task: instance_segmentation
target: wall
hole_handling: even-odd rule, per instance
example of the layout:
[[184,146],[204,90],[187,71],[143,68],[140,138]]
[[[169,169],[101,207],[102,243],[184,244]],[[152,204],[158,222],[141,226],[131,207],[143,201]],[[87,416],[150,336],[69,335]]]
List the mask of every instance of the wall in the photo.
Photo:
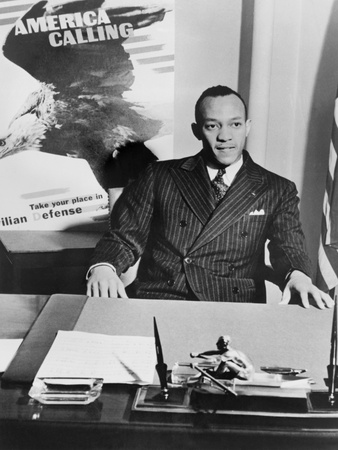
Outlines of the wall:
[[225,84],[237,90],[239,67],[239,57],[242,3],[238,0],[175,0],[175,107],[174,115],[175,119],[174,132],[174,157],[181,157],[197,153],[201,149],[200,144],[194,137],[190,127],[194,119],[194,106],[197,98],[203,90],[212,85]]
[[265,166],[270,169],[294,181],[298,188],[301,200],[301,217],[311,259],[315,269],[320,234],[322,206],[328,162],[328,154],[333,115],[334,102],[338,80],[338,4],[337,0],[275,0],[274,23],[270,86],[270,103]]
[[[338,0],[332,1],[325,0],[326,10],[320,13],[322,3],[315,2],[316,7],[313,18],[312,27],[308,20],[306,24],[308,28],[308,36],[312,36],[314,32],[322,31],[321,46],[317,45],[317,64],[314,69],[312,78],[310,78],[311,83],[309,97],[310,102],[308,112],[309,114],[305,137],[303,142],[305,151],[301,173],[303,172],[301,210],[305,232],[308,237],[310,255],[314,258],[317,253],[320,233],[322,207],[328,164],[329,145],[333,120],[334,102],[337,90],[338,80]],[[324,26],[317,31],[315,25],[317,21],[316,17],[326,21]],[[307,46],[307,51],[301,52],[305,61],[308,52],[310,57],[313,51],[312,47]],[[332,9],[328,8],[332,2]]]

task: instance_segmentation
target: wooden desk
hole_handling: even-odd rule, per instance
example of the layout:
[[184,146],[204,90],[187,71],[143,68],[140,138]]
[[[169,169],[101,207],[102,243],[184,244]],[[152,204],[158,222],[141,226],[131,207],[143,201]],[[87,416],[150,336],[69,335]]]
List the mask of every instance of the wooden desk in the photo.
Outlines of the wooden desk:
[[[16,293],[25,293],[22,289],[22,278],[23,272],[27,269],[49,269],[67,267],[87,266],[95,246],[103,232],[68,231],[23,231],[9,230],[7,231],[0,231],[0,249],[10,265],[12,274],[12,287],[11,292]],[[38,294],[42,292],[33,292]]]
[[22,339],[25,335],[48,300],[49,296],[16,295],[6,294],[0,294],[0,339]]
[[[134,385],[105,386],[100,398],[89,406],[42,406],[29,400],[28,393],[29,387],[0,388],[0,448],[4,450],[87,449],[162,450],[179,448],[184,449],[239,449],[250,448],[254,449],[325,450],[338,449],[338,418],[327,419],[319,426],[315,420],[279,418],[278,422],[257,416],[229,416],[216,424],[202,411],[192,419],[177,418],[169,414],[166,418],[156,415],[142,421],[132,413],[132,404],[136,390]],[[305,310],[297,306],[257,305],[153,300],[89,299],[74,329],[104,333],[113,330],[115,334],[152,335],[152,319],[155,314],[161,336],[164,356],[170,368],[176,359],[182,360],[187,359],[190,352],[211,349],[219,335],[229,333],[233,339],[233,345],[249,354],[258,368],[262,364],[281,364],[307,368],[309,375],[315,378],[318,388],[322,388],[329,356],[332,310],[319,311],[315,309]],[[42,299],[15,296],[15,301],[24,303],[29,301],[38,306]],[[0,305],[12,301],[12,296],[0,297]],[[6,314],[0,315],[0,329],[6,320]]]

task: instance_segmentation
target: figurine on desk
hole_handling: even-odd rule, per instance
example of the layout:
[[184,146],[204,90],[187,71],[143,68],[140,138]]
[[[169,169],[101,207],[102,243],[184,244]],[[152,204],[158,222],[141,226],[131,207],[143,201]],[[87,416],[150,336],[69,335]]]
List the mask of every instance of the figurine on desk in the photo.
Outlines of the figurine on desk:
[[237,378],[247,380],[251,379],[255,370],[253,365],[249,358],[242,352],[233,348],[230,345],[231,339],[229,335],[220,336],[216,344],[218,350],[212,350],[199,353],[192,353],[189,355],[193,358],[200,358],[211,361],[216,360],[214,368],[205,371],[217,379],[229,379]]

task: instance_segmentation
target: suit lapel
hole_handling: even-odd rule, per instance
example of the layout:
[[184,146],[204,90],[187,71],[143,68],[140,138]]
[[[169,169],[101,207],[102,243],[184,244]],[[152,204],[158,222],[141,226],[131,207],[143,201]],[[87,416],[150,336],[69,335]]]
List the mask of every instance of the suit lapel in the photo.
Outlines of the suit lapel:
[[215,203],[207,171],[202,157],[199,154],[187,159],[177,168],[171,168],[171,174],[183,197],[193,212],[201,222],[202,224],[206,224],[215,207]]
[[240,170],[225,197],[220,204],[214,211],[202,232],[198,237],[189,251],[193,251],[201,247],[211,241],[241,218],[257,201],[266,191],[266,184],[259,168],[251,159],[247,154],[245,163]]

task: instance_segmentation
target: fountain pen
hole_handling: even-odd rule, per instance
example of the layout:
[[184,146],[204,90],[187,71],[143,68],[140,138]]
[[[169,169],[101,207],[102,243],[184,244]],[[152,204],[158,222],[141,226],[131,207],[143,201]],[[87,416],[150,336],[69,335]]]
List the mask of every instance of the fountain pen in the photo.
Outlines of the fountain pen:
[[155,367],[160,381],[161,389],[161,393],[164,399],[167,400],[169,396],[169,392],[167,382],[167,366],[164,362],[162,348],[155,316],[154,318],[154,332],[156,352],[157,359],[157,363]]

